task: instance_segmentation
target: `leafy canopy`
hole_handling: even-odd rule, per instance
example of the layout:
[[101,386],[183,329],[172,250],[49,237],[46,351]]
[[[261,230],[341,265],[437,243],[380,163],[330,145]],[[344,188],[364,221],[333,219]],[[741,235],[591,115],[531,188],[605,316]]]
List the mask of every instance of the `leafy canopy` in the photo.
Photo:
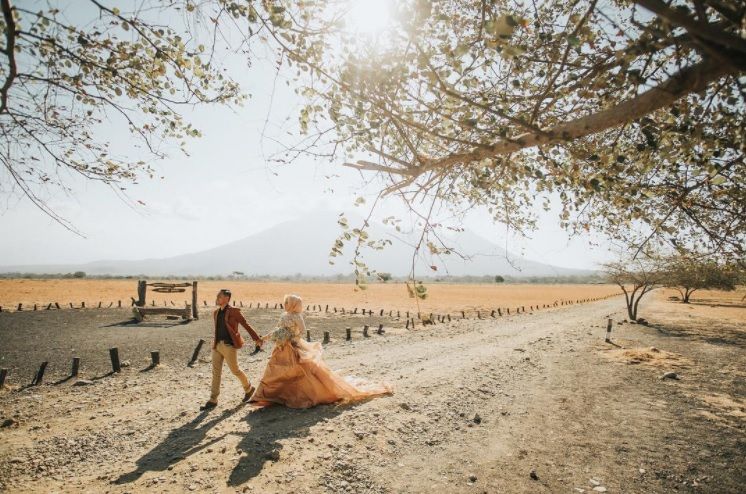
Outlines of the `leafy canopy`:
[[430,212],[443,203],[459,213],[477,205],[486,207],[496,220],[524,233],[536,225],[531,206],[557,200],[561,206],[560,224],[572,232],[597,229],[640,250],[654,237],[677,249],[743,258],[746,211],[744,121],[746,42],[742,35],[746,6],[735,0],[600,2],[594,0],[531,2],[512,0],[407,0],[388,4],[393,13],[388,28],[372,33],[355,30],[346,23],[350,2],[276,2],[270,15],[259,14],[259,24],[270,33],[287,65],[297,69],[299,91],[309,101],[299,114],[300,125],[314,155],[348,160],[347,166],[379,175],[386,182],[381,194],[400,196],[432,232]]

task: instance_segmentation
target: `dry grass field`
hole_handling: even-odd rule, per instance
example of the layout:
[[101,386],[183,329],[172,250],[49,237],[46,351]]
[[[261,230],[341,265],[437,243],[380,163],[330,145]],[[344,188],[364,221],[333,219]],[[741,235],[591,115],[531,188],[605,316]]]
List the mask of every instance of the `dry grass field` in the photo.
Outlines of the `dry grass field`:
[[[299,293],[307,304],[320,304],[335,307],[418,311],[416,300],[409,297],[404,283],[372,284],[365,290],[356,290],[352,283],[333,283],[273,282],[269,283],[225,280],[223,281],[199,281],[199,303],[213,305],[215,293],[222,288],[232,289],[234,300],[248,304],[281,302],[286,293]],[[619,293],[618,287],[610,285],[575,284],[569,285],[508,284],[504,285],[466,284],[442,284],[432,283],[428,285],[428,298],[420,303],[419,311],[444,313],[465,310],[489,310],[499,307],[515,308],[519,306],[550,305],[555,302],[599,298]],[[0,306],[5,310],[13,309],[21,302],[25,308],[57,302],[64,307],[72,303],[78,308],[83,301],[89,307],[97,306],[100,301],[107,305],[120,300],[129,307],[131,297],[136,297],[137,280],[84,280],[59,279],[37,280],[10,279],[0,281]],[[190,292],[171,294],[154,293],[149,287],[147,297],[148,305],[153,301],[160,306],[172,302],[180,306],[191,297]]]

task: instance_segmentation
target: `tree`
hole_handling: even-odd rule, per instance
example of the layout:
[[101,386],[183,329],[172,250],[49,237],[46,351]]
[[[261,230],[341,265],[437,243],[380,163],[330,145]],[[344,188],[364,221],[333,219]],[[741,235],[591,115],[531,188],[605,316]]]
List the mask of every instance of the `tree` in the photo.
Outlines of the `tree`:
[[679,291],[683,303],[689,303],[691,295],[698,289],[712,289],[728,291],[735,290],[740,274],[734,265],[724,265],[711,260],[702,260],[683,255],[678,255],[667,260],[665,271],[665,286],[674,288]]
[[[43,211],[69,229],[78,233],[73,224],[61,217],[46,204],[44,192],[49,185],[70,189],[68,174],[107,184],[121,195],[127,184],[154,173],[147,161],[164,157],[167,143],[174,142],[183,148],[187,138],[200,136],[200,131],[180,116],[181,108],[198,104],[237,104],[243,100],[238,85],[225,75],[215,53],[227,26],[247,32],[251,6],[227,0],[200,1],[199,9],[192,0],[163,1],[151,0],[137,2],[127,11],[96,0],[69,2],[55,1],[31,3],[0,0],[2,35],[0,49],[0,161],[8,180]],[[110,124],[123,135],[128,132],[142,151],[132,146],[125,156],[112,151],[99,129]]]
[[[384,183],[381,194],[401,197],[431,232],[438,227],[430,222],[436,204],[446,204],[460,214],[478,204],[486,207],[498,221],[524,233],[536,224],[530,208],[537,201],[547,209],[551,200],[560,200],[562,226],[574,232],[596,228],[631,244],[639,252],[655,237],[677,248],[713,252],[743,259],[746,230],[746,200],[744,156],[746,41],[740,34],[746,14],[745,3],[733,0],[639,0],[635,2],[559,1],[536,2],[464,0],[395,2],[395,19],[385,32],[372,35],[356,32],[344,24],[347,3],[283,2],[284,10],[272,19],[259,18],[281,50],[287,64],[298,69],[301,91],[310,101],[299,116],[300,126],[315,155],[353,160],[346,166],[377,174]],[[295,145],[287,155],[299,153]]]
[[383,272],[379,272],[378,271],[377,276],[381,281],[385,283],[391,280],[393,278],[392,277],[391,273]]
[[495,283],[503,283],[505,280],[503,276],[497,275],[494,279]]
[[84,278],[86,277],[86,273],[82,271],[77,271],[72,274],[73,279],[74,278]]
[[618,285],[624,293],[629,318],[635,322],[638,318],[638,308],[640,300],[649,292],[659,286],[664,276],[658,260],[646,258],[644,259],[626,259],[604,265],[609,281]]

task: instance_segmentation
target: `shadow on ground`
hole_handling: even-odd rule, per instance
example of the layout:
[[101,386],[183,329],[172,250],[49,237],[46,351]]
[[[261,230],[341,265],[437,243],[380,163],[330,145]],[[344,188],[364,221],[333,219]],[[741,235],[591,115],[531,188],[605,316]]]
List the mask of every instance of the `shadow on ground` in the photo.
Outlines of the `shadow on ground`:
[[193,320],[184,320],[174,321],[166,320],[162,321],[150,320],[145,320],[141,322],[134,318],[126,320],[100,326],[104,328],[111,327],[127,327],[150,328],[169,328],[189,324]]
[[237,447],[246,453],[239,461],[229,476],[228,485],[234,487],[242,484],[257,476],[262,470],[266,462],[279,460],[282,447],[281,441],[285,439],[307,436],[312,426],[327,419],[332,418],[356,405],[325,405],[307,409],[292,409],[281,406],[271,406],[259,409],[247,414],[245,419],[250,426],[250,430],[246,433],[241,435],[241,439]]
[[722,345],[735,346],[741,348],[746,348],[746,331],[741,330],[734,326],[729,324],[719,324],[715,321],[711,321],[705,328],[701,326],[694,328],[679,324],[650,324],[649,327],[655,329],[660,336],[675,338],[687,339],[717,345]]
[[291,409],[280,406],[273,406],[257,409],[248,409],[245,419],[251,428],[245,433],[230,432],[203,442],[209,430],[241,409],[243,404],[227,410],[208,420],[210,412],[202,412],[192,420],[171,431],[165,439],[137,460],[135,470],[124,474],[114,481],[115,484],[127,484],[137,480],[148,471],[164,471],[170,466],[220,441],[228,434],[238,434],[241,440],[237,446],[244,454],[233,469],[227,481],[229,486],[238,486],[257,476],[262,470],[266,462],[279,460],[283,439],[307,436],[311,426],[339,414],[353,406],[326,405],[303,410]]
[[164,471],[170,466],[204,449],[221,440],[224,436],[213,438],[209,441],[202,443],[206,436],[208,431],[237,411],[242,406],[240,405],[231,409],[227,409],[210,420],[206,420],[209,415],[208,411],[202,412],[189,422],[171,431],[166,438],[136,461],[137,468],[131,472],[122,475],[113,482],[120,485],[135,481],[148,471]]

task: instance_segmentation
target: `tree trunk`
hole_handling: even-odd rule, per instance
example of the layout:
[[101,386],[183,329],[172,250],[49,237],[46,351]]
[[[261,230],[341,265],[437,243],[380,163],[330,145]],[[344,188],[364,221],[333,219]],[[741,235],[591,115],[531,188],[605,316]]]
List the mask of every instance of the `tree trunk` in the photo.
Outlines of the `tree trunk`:
[[628,316],[632,321],[636,320],[636,310],[633,303],[634,299],[634,297],[630,298],[628,298],[627,302],[627,306]]

